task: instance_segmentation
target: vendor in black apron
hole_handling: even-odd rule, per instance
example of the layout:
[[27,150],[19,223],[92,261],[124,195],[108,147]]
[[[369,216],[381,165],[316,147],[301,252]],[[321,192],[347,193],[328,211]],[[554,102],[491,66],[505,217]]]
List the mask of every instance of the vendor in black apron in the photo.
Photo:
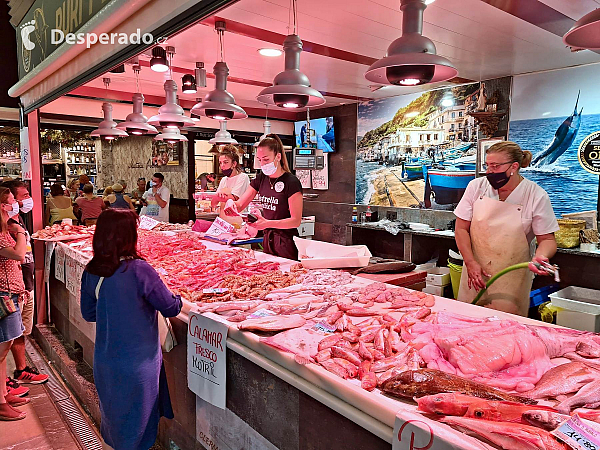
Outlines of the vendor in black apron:
[[294,260],[298,260],[298,252],[292,237],[299,235],[297,229],[301,223],[303,205],[302,188],[301,183],[296,176],[290,172],[281,140],[274,134],[270,134],[259,143],[256,152],[256,160],[261,164],[261,171],[254,180],[250,181],[250,186],[242,196],[234,203],[237,211],[227,207],[224,209],[226,215],[234,215],[239,211],[243,211],[251,202],[263,212],[250,211],[258,217],[257,221],[248,225],[259,230],[264,230],[263,249],[267,253]]

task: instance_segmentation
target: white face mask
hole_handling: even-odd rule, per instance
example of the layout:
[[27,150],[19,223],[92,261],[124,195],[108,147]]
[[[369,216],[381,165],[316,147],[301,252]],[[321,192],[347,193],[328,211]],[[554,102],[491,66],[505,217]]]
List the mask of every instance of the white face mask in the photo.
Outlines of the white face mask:
[[19,207],[18,202],[16,202],[12,204],[12,210],[7,212],[9,213],[8,214],[9,218],[15,217],[19,212]]
[[265,164],[261,165],[261,170],[266,176],[270,176],[274,174],[277,170],[277,168],[274,162],[272,162]]
[[23,205],[20,209],[23,213],[27,213],[31,211],[33,209],[34,203],[33,199],[31,198],[27,198],[22,201]]

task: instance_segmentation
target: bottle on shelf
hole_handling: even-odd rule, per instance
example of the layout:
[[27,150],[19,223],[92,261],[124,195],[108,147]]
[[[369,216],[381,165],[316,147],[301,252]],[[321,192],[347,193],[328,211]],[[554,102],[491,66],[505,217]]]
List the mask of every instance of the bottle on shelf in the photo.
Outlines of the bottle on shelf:
[[370,208],[370,206],[368,206],[366,212],[365,216],[366,220],[366,222],[371,222],[372,212]]
[[357,223],[358,221],[358,211],[356,206],[354,206],[352,212],[351,222],[353,223]]

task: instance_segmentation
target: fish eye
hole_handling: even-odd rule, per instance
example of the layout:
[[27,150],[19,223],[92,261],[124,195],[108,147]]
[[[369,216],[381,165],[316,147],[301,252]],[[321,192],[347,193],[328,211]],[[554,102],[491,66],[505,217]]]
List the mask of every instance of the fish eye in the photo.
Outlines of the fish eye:
[[476,417],[480,417],[479,418],[483,417],[484,414],[483,411],[477,410],[474,412],[474,416]]

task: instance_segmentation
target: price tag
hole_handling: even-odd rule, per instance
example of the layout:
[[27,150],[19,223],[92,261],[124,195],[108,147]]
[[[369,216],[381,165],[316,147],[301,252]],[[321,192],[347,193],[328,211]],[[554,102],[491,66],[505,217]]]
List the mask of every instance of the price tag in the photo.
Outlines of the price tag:
[[141,229],[147,230],[151,230],[159,224],[160,223],[156,220],[148,216],[144,215],[140,217],[138,228]]
[[210,228],[207,230],[205,234],[212,237],[217,238],[222,234],[226,233],[227,234],[231,234],[235,233],[235,227],[227,222],[218,217],[214,221]]
[[559,426],[556,430],[552,431],[552,434],[568,445],[573,449],[578,450],[596,450],[600,449],[600,432],[584,423],[577,414],[575,414]]
[[226,392],[226,342],[228,330],[227,325],[209,317],[190,312],[189,317],[187,348],[187,370],[188,388],[199,397],[217,407],[225,410]]
[[224,294],[228,292],[229,291],[228,288],[208,288],[201,291],[205,294]]
[[329,324],[324,322],[319,322],[312,327],[313,330],[319,331],[327,333],[332,333],[336,331],[337,327],[334,325]]
[[250,318],[260,318],[269,316],[276,315],[276,313],[270,310],[264,309],[259,309],[247,317]]

